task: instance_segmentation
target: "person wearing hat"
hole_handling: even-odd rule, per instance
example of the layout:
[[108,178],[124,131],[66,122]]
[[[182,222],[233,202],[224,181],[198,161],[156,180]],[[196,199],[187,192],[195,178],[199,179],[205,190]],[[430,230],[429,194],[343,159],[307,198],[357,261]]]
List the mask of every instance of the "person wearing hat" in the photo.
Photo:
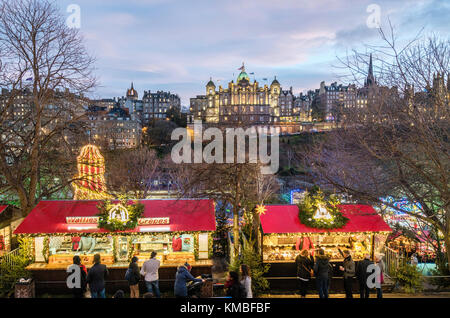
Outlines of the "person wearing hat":
[[187,282],[192,281],[197,282],[201,282],[205,280],[201,279],[198,279],[192,276],[191,272],[190,274],[191,267],[186,261],[186,263],[178,267],[177,270],[174,288],[174,291],[175,297],[180,298],[184,298],[188,297],[187,288]]

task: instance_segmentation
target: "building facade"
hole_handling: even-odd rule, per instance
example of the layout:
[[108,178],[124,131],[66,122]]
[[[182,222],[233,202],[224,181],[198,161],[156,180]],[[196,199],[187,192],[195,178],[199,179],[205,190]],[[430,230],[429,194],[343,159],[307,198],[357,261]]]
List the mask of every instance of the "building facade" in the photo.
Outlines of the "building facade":
[[118,149],[133,148],[139,146],[142,129],[139,122],[132,119],[127,110],[117,106],[109,110],[105,107],[92,105],[87,111],[84,121],[84,124],[86,128],[86,134],[89,142],[100,146],[101,148],[113,150]]
[[283,90],[279,82],[275,77],[270,86],[266,84],[261,86],[257,80],[251,81],[243,65],[240,69],[241,71],[236,80],[232,80],[226,87],[218,86],[211,79],[206,85],[206,94],[197,96],[190,99],[190,114],[188,123],[192,123],[195,120],[202,120],[206,125],[221,126],[279,126],[283,131],[290,132],[300,131],[299,123],[303,120],[310,118],[310,105],[307,98],[302,101],[297,101],[298,97],[293,94],[292,87],[288,90]]
[[166,114],[169,109],[176,109],[177,111],[181,111],[181,101],[178,95],[170,92],[160,91],[153,92],[149,91],[144,91],[143,99],[139,99],[138,93],[134,88],[133,82],[127,91],[126,96],[118,99],[118,102],[120,107],[128,110],[132,119],[141,122],[142,127],[157,120],[166,120]]

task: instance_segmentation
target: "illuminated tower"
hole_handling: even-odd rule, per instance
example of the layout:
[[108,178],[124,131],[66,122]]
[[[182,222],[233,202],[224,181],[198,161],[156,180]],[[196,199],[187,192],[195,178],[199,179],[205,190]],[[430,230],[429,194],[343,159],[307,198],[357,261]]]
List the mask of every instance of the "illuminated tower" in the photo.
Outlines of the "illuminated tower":
[[104,158],[101,154],[97,146],[89,144],[81,148],[80,154],[77,158],[77,162],[78,174],[73,184],[74,190],[74,200],[94,200],[105,199],[109,197],[106,191],[106,184],[104,175],[105,171],[105,165]]

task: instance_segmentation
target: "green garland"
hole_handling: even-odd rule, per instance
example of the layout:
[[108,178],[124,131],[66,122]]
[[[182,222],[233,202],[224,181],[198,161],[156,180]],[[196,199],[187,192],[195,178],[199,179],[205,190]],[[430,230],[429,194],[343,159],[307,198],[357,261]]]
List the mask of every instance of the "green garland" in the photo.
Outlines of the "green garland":
[[199,242],[198,244],[199,239],[198,238],[198,234],[195,234],[194,237],[194,256],[196,261],[198,261],[199,257],[199,250],[198,246]]
[[208,257],[210,260],[213,256],[213,238],[211,233],[208,233]]
[[135,250],[133,242],[133,236],[129,236],[127,237],[128,251],[128,261],[131,262],[132,258],[134,255],[134,250]]
[[[323,192],[319,189],[305,195],[304,199],[298,204],[299,210],[299,216],[300,222],[308,227],[320,229],[336,229],[344,227],[347,224],[348,220],[342,213],[338,207],[340,203],[336,196],[332,195],[326,200]],[[314,219],[313,216],[316,212],[320,204],[325,207],[332,217],[331,219]]]
[[138,224],[138,220],[142,215],[144,211],[144,205],[136,201],[132,204],[130,204],[128,199],[123,198],[119,200],[123,206],[127,208],[129,214],[129,218],[127,222],[123,222],[119,220],[115,219],[109,219],[109,211],[117,204],[113,204],[111,200],[104,200],[100,202],[97,206],[99,213],[96,215],[99,216],[98,227],[106,230],[112,232],[119,231],[123,231],[136,228]]
[[50,237],[46,236],[43,241],[43,247],[42,254],[45,261],[46,262],[48,262],[49,258],[49,238]]

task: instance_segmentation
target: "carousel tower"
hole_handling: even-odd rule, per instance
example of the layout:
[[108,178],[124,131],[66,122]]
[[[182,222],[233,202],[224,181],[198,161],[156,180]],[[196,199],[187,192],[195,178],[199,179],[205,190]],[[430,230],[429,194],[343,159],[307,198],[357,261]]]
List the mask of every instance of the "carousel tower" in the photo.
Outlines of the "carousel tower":
[[101,154],[98,147],[94,145],[89,144],[81,148],[80,154],[77,158],[78,175],[76,177],[77,180],[73,183],[74,189],[74,200],[94,200],[105,199],[109,197],[106,191],[106,184],[104,175],[105,171],[105,163],[104,158]]

